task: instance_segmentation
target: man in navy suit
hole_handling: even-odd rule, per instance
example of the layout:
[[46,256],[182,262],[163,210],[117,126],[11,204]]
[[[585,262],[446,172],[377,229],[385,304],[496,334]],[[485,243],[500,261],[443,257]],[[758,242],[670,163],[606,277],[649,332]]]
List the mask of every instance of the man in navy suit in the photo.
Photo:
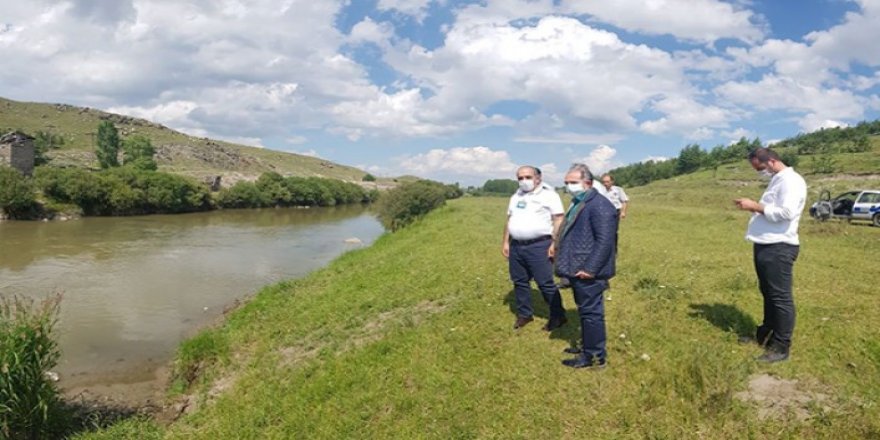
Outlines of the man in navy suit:
[[569,279],[581,322],[582,349],[570,348],[565,352],[577,354],[575,358],[563,360],[563,364],[573,368],[603,368],[606,364],[606,337],[603,293],[608,287],[608,280],[615,275],[615,238],[619,219],[617,211],[613,204],[593,187],[593,175],[585,164],[573,164],[565,177],[566,188],[573,197],[572,202],[565,216],[556,248],[556,275]]

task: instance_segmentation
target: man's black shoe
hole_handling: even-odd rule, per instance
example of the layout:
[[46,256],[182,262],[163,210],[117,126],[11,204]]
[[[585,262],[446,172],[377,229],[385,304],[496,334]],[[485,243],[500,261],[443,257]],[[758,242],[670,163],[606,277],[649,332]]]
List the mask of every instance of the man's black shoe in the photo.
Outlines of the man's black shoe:
[[552,331],[562,326],[567,323],[567,318],[563,317],[556,318],[550,318],[543,328],[544,331]]
[[787,360],[789,356],[788,353],[771,350],[767,350],[765,353],[757,357],[756,360],[763,363],[774,363],[783,361]]
[[739,336],[737,340],[738,343],[743,345],[754,344],[758,344],[757,340],[750,336]]
[[575,346],[571,346],[564,349],[563,352],[569,354],[579,354],[583,351],[582,350],[581,348]]
[[518,317],[513,327],[514,329],[515,330],[523,327],[529,323],[533,321],[534,317]]
[[562,363],[564,365],[573,368],[602,369],[606,367],[606,361],[603,359],[595,360],[589,360],[583,356],[579,356],[574,358],[563,360]]

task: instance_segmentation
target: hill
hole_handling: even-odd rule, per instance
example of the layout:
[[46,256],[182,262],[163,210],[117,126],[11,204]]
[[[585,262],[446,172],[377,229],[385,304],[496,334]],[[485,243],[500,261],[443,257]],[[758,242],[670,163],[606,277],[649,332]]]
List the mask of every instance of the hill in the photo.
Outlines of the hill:
[[191,136],[143,119],[110,113],[94,109],[61,104],[27,103],[0,98],[0,129],[20,129],[30,134],[40,131],[48,131],[63,137],[65,142],[61,149],[50,152],[51,164],[58,166],[97,167],[94,151],[94,135],[99,121],[108,120],[114,123],[123,137],[135,134],[143,135],[150,138],[157,150],[156,159],[160,170],[194,177],[200,180],[208,176],[222,175],[224,186],[242,179],[253,180],[262,173],[272,171],[285,175],[324,177],[359,182],[366,173],[356,168],[338,164],[318,158]]
[[[173,389],[179,406],[193,410],[167,427],[137,418],[83,438],[553,438],[875,438],[880,436],[880,381],[880,347],[875,332],[880,300],[876,293],[880,277],[865,249],[880,249],[880,227],[802,219],[802,251],[795,268],[795,296],[799,314],[791,360],[780,364],[757,365],[758,347],[738,345],[737,336],[751,333],[763,310],[753,269],[751,246],[743,238],[749,215],[733,208],[733,197],[759,197],[766,183],[743,161],[630,189],[631,211],[621,228],[619,270],[606,299],[609,367],[602,371],[573,371],[560,365],[562,350],[578,338],[577,317],[570,291],[562,291],[570,323],[548,335],[537,323],[513,333],[512,287],[499,245],[506,198],[466,198],[455,200],[408,228],[382,237],[372,247],[351,252],[308,277],[271,286],[230,315],[227,323],[182,344],[176,365],[179,380]],[[878,186],[878,176],[807,176],[811,199],[824,187]],[[547,310],[536,291],[532,292],[539,317],[546,319]]]

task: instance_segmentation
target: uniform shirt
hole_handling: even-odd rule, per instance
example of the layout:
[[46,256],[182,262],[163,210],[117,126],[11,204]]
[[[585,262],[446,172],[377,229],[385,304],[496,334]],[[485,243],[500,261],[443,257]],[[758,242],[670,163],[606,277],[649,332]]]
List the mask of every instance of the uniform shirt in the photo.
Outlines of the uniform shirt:
[[614,206],[619,211],[622,207],[623,203],[628,203],[629,200],[626,194],[622,188],[618,186],[613,186],[609,189],[606,189],[603,184],[599,186],[605,191],[600,191],[600,194],[604,195]]
[[524,192],[519,190],[511,197],[508,208],[508,231],[511,238],[517,240],[528,240],[547,235],[553,235],[553,225],[552,216],[564,213],[562,202],[560,197],[553,188],[543,182],[540,187],[530,192]]
[[787,167],[774,175],[759,202],[764,206],[764,213],[754,213],[749,223],[747,232],[746,239],[757,244],[764,244],[785,243],[799,246],[798,228],[801,215],[806,202],[807,187],[803,178],[790,167]]

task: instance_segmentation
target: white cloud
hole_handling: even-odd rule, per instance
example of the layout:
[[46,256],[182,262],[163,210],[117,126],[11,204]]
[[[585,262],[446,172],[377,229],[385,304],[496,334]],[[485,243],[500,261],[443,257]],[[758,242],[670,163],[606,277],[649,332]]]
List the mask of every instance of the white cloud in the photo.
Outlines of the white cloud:
[[616,134],[588,134],[564,132],[559,132],[547,137],[525,135],[513,138],[514,142],[529,143],[566,144],[586,144],[609,143],[613,143],[622,139],[624,135]]
[[864,109],[858,97],[850,91],[837,88],[821,88],[814,85],[799,83],[791,78],[769,75],[756,82],[728,82],[718,87],[717,92],[728,100],[738,103],[750,105],[763,110],[782,110],[804,114],[798,123],[804,131],[812,131],[823,125],[825,120],[844,119],[852,120],[864,117]]
[[412,16],[418,21],[421,22],[426,16],[428,7],[433,0],[378,0],[377,9],[382,10],[395,10],[401,13]]
[[648,156],[643,159],[639,162],[661,162],[666,161],[671,159],[670,157],[662,156]]
[[316,150],[312,149],[308,149],[310,150],[300,151],[293,151],[293,154],[294,153],[306,156],[315,157],[320,157],[319,153]]
[[460,176],[492,178],[507,177],[513,176],[518,166],[512,162],[508,152],[501,150],[496,151],[484,146],[474,147],[456,147],[449,149],[432,149],[426,153],[400,158],[398,162],[399,168],[406,173],[432,177],[445,176]]
[[576,162],[583,163],[587,165],[592,173],[597,175],[601,173],[609,170],[615,167],[618,164],[613,160],[617,153],[617,150],[607,145],[599,145],[590,152],[588,156],[574,160]]
[[720,134],[727,138],[730,144],[736,143],[742,138],[751,139],[755,137],[755,135],[752,131],[742,127],[739,127],[735,129],[730,131],[724,131]]
[[590,15],[603,22],[612,24],[626,30],[654,35],[669,34],[681,39],[707,43],[712,43],[723,38],[737,39],[749,43],[754,43],[763,39],[765,33],[764,26],[759,23],[760,19],[752,12],[730,3],[714,0],[626,0],[602,1],[563,0],[561,9],[570,12]]
[[305,136],[297,135],[286,137],[285,142],[289,144],[296,145],[302,144],[308,141],[309,140]]
[[367,17],[353,27],[349,35],[349,41],[354,43],[367,42],[375,43],[383,46],[391,39],[394,34],[394,28],[388,23],[378,23]]

